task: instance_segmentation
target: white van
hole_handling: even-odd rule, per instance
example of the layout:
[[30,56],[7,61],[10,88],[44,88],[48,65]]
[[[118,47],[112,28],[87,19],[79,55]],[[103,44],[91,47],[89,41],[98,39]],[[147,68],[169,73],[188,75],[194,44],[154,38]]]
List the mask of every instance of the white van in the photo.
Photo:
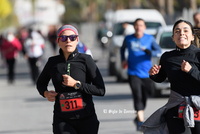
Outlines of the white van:
[[[155,36],[157,32],[157,29],[161,26],[166,26],[166,23],[162,15],[157,10],[153,9],[126,9],[122,10],[118,10],[114,13],[113,20],[113,30],[112,28],[113,35],[110,42],[109,49],[109,74],[117,76],[117,80],[119,81],[123,81],[128,79],[127,73],[127,69],[123,69],[121,66],[120,50],[120,46],[121,48],[125,36],[124,33],[123,23],[126,22],[132,25],[133,26],[134,21],[138,18],[140,18],[144,20],[146,24],[147,29],[146,29],[145,33],[151,34]],[[126,53],[126,57],[128,55],[127,51]],[[134,33],[134,30],[131,32]]]
[[142,18],[146,23],[147,28],[147,32],[152,34],[156,34],[156,29],[160,26],[166,26],[166,23],[163,17],[160,12],[154,9],[124,9],[122,10],[118,10],[114,13],[113,20],[113,25],[114,25],[126,22],[133,24],[134,21],[138,18]]

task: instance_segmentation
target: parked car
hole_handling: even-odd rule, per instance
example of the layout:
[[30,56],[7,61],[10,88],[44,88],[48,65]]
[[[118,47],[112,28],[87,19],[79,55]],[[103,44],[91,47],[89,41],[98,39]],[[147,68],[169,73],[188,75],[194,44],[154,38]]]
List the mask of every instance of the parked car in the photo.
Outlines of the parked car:
[[[167,25],[169,26],[161,27],[158,29],[158,32],[156,36],[156,40],[158,44],[159,44],[161,48],[162,54],[167,51],[171,51],[171,50],[175,49],[176,45],[172,38],[173,31],[172,33],[172,31],[173,25]],[[166,79],[164,82],[160,83],[155,83],[155,87],[153,92],[152,90],[152,96],[157,97],[161,96],[162,92],[162,90],[170,89],[170,84],[168,80]],[[160,57],[153,57],[152,60],[152,65],[156,64],[159,65]]]
[[[144,19],[147,28],[145,32],[146,33],[151,34],[155,36],[157,32],[158,27],[163,26],[167,26],[163,17],[157,10],[153,9],[126,9],[124,10],[118,10],[114,13],[113,24],[113,31],[112,29],[113,34],[109,46],[109,58],[108,62],[109,68],[109,73],[110,75],[114,75],[116,76],[118,81],[126,81],[128,78],[127,73],[127,69],[125,69],[121,67],[120,48],[121,47],[125,36],[124,34],[124,30],[123,25],[125,22],[130,24],[133,26],[134,21],[138,18],[140,18]],[[125,54],[127,58],[128,53],[127,50],[125,53]],[[134,28],[132,32],[133,34],[134,32]]]

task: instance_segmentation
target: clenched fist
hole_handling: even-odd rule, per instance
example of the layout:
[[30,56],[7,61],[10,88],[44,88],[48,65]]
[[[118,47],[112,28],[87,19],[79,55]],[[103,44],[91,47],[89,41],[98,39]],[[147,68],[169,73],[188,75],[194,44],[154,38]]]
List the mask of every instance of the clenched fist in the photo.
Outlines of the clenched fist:
[[187,73],[189,72],[192,67],[189,63],[184,60],[183,61],[181,65],[181,70]]
[[58,93],[54,92],[56,91],[50,90],[52,91],[46,91],[45,90],[44,95],[48,100],[49,101],[54,102],[55,101],[55,97],[56,97]]
[[63,76],[63,80],[64,80],[62,83],[63,85],[71,87],[75,87],[75,85],[77,81],[75,80],[70,76],[66,74],[65,75],[61,75]]
[[158,74],[159,71],[161,67],[161,65],[157,66],[156,64],[152,67],[151,68],[149,71],[149,75],[151,76],[157,74]]

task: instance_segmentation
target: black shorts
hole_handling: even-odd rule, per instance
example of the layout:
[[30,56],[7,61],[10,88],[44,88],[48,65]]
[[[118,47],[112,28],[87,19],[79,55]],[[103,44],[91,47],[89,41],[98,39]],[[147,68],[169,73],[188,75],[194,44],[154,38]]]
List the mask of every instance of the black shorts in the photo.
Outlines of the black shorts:
[[134,102],[134,107],[136,111],[143,110],[146,108],[146,104],[148,96],[152,90],[153,86],[153,81],[149,78],[140,78],[136,76],[129,75],[129,82],[132,92],[132,94]]
[[98,134],[99,124],[99,122],[97,118],[96,114],[91,115],[87,117],[80,119],[64,119],[59,117],[54,114],[53,123],[53,133],[56,134]]

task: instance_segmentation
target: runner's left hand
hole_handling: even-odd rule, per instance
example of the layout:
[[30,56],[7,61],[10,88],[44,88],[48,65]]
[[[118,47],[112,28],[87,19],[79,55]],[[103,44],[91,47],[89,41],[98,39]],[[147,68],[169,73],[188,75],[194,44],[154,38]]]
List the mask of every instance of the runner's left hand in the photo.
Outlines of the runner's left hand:
[[189,72],[192,67],[187,61],[183,60],[182,64],[181,65],[181,70],[187,73]]

